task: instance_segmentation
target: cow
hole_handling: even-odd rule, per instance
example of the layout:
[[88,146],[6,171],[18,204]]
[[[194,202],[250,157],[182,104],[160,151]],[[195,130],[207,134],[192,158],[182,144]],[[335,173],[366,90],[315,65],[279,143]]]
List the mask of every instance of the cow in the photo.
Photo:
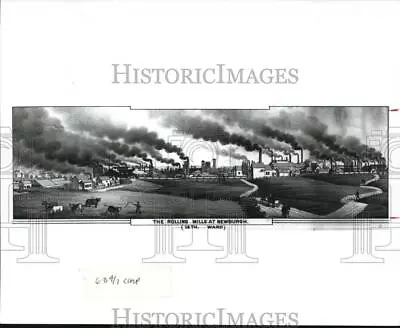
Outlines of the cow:
[[46,211],[51,209],[55,206],[58,206],[58,202],[52,201],[53,202],[43,201],[42,204],[45,208]]
[[74,204],[69,204],[70,208],[71,208],[71,212],[74,214],[77,214],[77,211],[79,211],[81,216],[82,214],[83,216],[83,209],[84,207],[82,203],[76,203]]
[[93,204],[96,209],[98,205],[98,204],[101,200],[101,198],[91,198],[87,199],[85,203],[85,207],[92,207]]
[[115,217],[119,216],[120,211],[122,207],[110,206],[108,206],[106,211],[105,214],[106,215],[110,214],[114,214]]
[[57,213],[58,212],[62,212],[63,210],[63,206],[54,206],[50,209],[50,213],[53,214]]

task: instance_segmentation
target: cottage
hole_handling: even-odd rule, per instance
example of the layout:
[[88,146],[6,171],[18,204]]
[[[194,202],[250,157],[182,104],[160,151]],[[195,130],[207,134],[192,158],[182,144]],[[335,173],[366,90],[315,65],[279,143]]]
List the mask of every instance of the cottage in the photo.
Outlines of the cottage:
[[261,163],[256,163],[254,164],[253,165],[253,179],[264,178],[265,176],[265,168],[266,170],[265,164]]
[[93,182],[90,180],[80,180],[79,182],[80,186],[80,190],[86,191],[94,189],[93,188]]
[[265,177],[269,177],[267,178],[277,176],[277,173],[275,169],[270,168],[266,168],[265,171]]
[[243,171],[241,166],[234,166],[232,170],[233,172],[233,176],[238,177],[242,177],[244,176]]
[[103,185],[101,186],[107,187],[111,186],[111,178],[107,176],[101,176],[96,178],[96,183],[99,185]]
[[22,181],[23,189],[26,190],[27,190],[31,188],[32,186],[32,182],[29,180],[24,180]]
[[271,168],[271,166],[267,165],[266,165],[263,163],[257,163],[253,164],[253,177],[254,179],[263,178],[269,178],[277,175],[277,173],[275,169]]
[[277,175],[280,177],[291,176],[295,169],[293,164],[289,162],[279,162],[277,163],[273,163],[272,165],[275,170],[276,168]]

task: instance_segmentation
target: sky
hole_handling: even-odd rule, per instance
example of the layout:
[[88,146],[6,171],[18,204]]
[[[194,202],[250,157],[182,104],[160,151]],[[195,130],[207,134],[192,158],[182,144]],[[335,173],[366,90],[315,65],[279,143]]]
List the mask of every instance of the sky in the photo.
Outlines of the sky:
[[[71,163],[80,165],[80,159],[91,157],[86,153],[93,149],[100,157],[102,146],[117,153],[126,159],[126,153],[133,154],[141,153],[142,159],[152,158],[156,167],[161,167],[181,162],[188,155],[191,165],[200,165],[202,160],[211,161],[216,157],[218,166],[240,165],[243,159],[258,160],[258,149],[262,148],[279,154],[300,147],[306,150],[306,154],[324,159],[337,153],[350,157],[364,156],[365,145],[371,139],[375,139],[374,146],[385,157],[386,145],[376,146],[376,138],[370,135],[385,135],[388,128],[388,109],[384,107],[272,107],[268,110],[201,110],[132,110],[126,107],[36,107],[19,109],[26,112],[25,115],[14,115],[13,129],[17,128],[23,147],[30,147],[28,140],[41,137],[34,145],[34,152],[43,152],[46,159],[62,161],[66,154],[79,153]],[[30,126],[44,125],[42,130],[38,128],[29,136]],[[57,152],[60,156],[54,159],[50,151]],[[49,139],[58,140],[60,144],[50,143]],[[127,150],[131,146],[136,148]],[[376,151],[373,156],[378,156]]]

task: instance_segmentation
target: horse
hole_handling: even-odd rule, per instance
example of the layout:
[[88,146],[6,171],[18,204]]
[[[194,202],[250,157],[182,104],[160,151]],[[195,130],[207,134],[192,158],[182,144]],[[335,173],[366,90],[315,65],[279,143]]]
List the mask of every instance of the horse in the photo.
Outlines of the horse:
[[76,214],[79,209],[80,214],[83,215],[83,209],[84,207],[82,203],[76,203],[74,204],[69,204],[70,208],[71,208],[71,212],[74,214]]
[[46,211],[51,209],[55,206],[58,206],[58,202],[53,201],[51,202],[46,201],[42,201],[42,205],[44,206]]
[[96,209],[98,205],[98,204],[101,200],[101,198],[91,198],[87,199],[85,203],[85,207],[92,207],[93,204]]
[[57,213],[58,212],[62,212],[63,210],[63,206],[54,206],[50,209],[50,213],[53,214]]
[[108,206],[107,211],[106,209],[105,215],[112,214],[114,214],[115,217],[119,216],[119,213],[122,207],[110,206]]

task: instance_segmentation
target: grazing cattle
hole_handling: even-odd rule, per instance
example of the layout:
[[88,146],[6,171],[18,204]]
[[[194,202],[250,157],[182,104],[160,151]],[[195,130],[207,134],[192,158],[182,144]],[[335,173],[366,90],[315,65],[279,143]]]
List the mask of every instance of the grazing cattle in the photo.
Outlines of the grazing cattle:
[[47,210],[51,210],[54,206],[58,206],[58,202],[52,201],[54,202],[43,201],[42,204],[45,208],[46,212]]
[[76,204],[69,204],[70,208],[71,208],[71,212],[74,214],[77,214],[78,210],[80,214],[83,215],[83,208],[84,208],[83,204],[79,203],[74,203]]
[[122,207],[110,206],[108,206],[107,211],[106,209],[105,215],[112,214],[116,217],[119,216],[119,213]]
[[51,214],[54,214],[58,212],[62,212],[63,210],[63,206],[53,206],[50,211]]
[[97,208],[98,204],[101,200],[101,198],[90,198],[88,199],[87,199],[85,203],[85,207],[90,207],[95,206],[93,207]]

